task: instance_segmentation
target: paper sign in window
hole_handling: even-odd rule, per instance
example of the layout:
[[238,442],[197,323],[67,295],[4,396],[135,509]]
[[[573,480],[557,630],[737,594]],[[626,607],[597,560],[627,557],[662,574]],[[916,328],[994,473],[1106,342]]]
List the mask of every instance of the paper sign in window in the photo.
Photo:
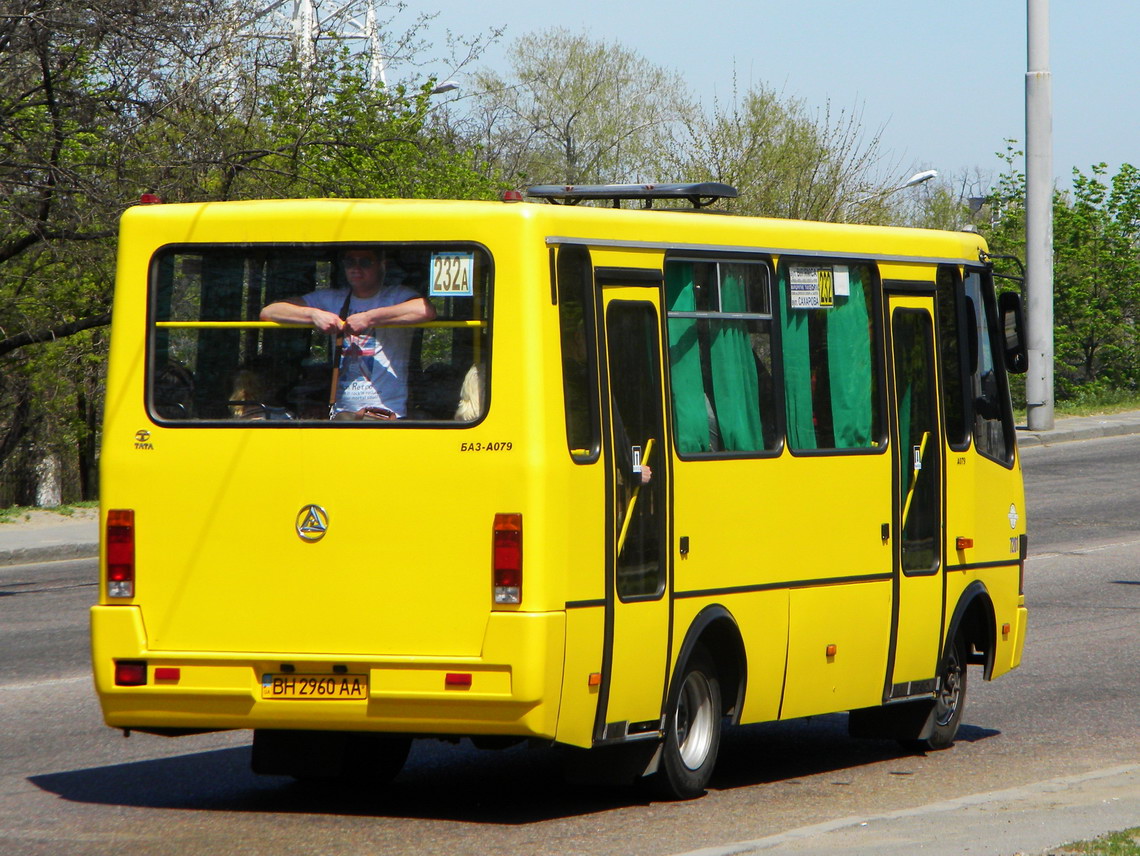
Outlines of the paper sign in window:
[[456,252],[432,253],[430,265],[431,273],[429,296],[448,297],[462,296],[467,297],[473,296],[474,270],[473,272],[474,257],[473,253]]

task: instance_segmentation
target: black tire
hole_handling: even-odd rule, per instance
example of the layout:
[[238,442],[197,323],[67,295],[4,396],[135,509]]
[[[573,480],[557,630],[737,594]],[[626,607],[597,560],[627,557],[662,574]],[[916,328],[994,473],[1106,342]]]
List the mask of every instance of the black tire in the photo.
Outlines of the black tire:
[[934,707],[931,716],[931,727],[928,737],[914,741],[906,741],[904,745],[919,751],[939,751],[953,746],[963,715],[967,693],[967,649],[963,638],[960,634],[948,648],[940,666],[938,687]]
[[705,648],[698,646],[692,652],[681,671],[669,697],[660,765],[656,778],[658,789],[666,798],[691,799],[703,794],[715,767],[720,741],[722,716],[721,693],[715,664]]

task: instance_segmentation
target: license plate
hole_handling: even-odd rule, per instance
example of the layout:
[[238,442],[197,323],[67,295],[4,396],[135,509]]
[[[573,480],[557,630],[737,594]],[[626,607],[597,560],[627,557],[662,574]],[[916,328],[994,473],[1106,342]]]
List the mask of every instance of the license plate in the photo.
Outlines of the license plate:
[[262,680],[262,699],[310,700],[364,700],[368,698],[368,675],[286,674],[264,674]]

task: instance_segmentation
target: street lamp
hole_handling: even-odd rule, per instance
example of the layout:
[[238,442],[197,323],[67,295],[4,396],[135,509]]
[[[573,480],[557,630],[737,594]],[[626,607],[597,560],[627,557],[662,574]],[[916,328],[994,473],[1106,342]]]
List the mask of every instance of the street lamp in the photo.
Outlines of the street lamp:
[[905,182],[891,191],[904,189],[918,185],[937,177],[939,173],[935,170],[931,169],[918,172],[913,175]]
[[460,88],[459,84],[453,80],[448,80],[439,84],[432,89],[429,94],[436,95],[457,90]]
[[918,172],[913,175],[904,182],[898,185],[869,195],[854,201],[852,205],[860,205],[872,200],[883,198],[899,191],[922,184],[937,177],[939,173],[935,170],[931,169]]
[[901,184],[868,195],[855,200],[848,204],[848,209],[863,205],[869,202],[885,198],[890,195],[902,190],[920,185],[937,177],[939,173],[937,170],[929,169],[915,173]]

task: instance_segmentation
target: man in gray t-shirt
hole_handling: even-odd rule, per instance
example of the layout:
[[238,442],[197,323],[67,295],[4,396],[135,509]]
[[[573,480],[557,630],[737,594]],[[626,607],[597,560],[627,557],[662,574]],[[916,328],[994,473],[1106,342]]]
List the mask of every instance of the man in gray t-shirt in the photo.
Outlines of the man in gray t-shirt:
[[386,259],[371,248],[356,248],[345,251],[341,262],[349,289],[322,289],[305,295],[272,303],[261,310],[261,320],[291,323],[307,323],[323,333],[343,334],[344,341],[333,415],[342,412],[364,413],[367,407],[377,411],[390,411],[400,418],[406,415],[407,395],[407,367],[412,336],[412,330],[387,325],[406,325],[433,320],[435,312],[431,304],[412,289],[401,285],[384,285]]

